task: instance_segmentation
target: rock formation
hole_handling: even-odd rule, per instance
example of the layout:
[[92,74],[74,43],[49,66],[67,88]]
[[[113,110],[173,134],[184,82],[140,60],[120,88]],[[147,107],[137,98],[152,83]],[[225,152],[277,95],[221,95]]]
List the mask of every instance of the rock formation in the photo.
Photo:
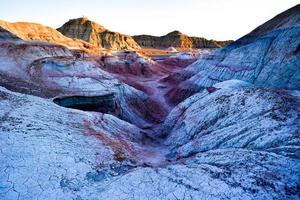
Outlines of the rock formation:
[[59,32],[52,28],[35,23],[21,22],[11,23],[1,20],[0,21],[0,26],[1,28],[6,30],[23,40],[30,41],[44,42],[48,42],[65,46],[72,49],[81,49],[86,51],[91,52],[93,48],[96,48],[94,46],[88,43],[81,40],[75,39],[73,39],[66,37]]
[[204,38],[196,37],[190,37],[178,31],[173,31],[164,36],[159,37],[155,36],[147,35],[141,35],[133,36],[133,38],[141,47],[150,48],[167,48],[171,47],[184,48],[184,49],[189,48],[219,48],[227,45],[233,41],[222,41],[208,40]]
[[99,47],[104,48],[115,50],[119,50],[138,49],[140,48],[138,44],[133,40],[131,36],[126,35],[115,32],[110,31],[106,29],[102,26],[86,18],[79,18],[77,19],[72,19],[67,22],[57,30],[67,37],[80,39]]
[[20,38],[10,32],[5,29],[1,27],[0,28],[0,42],[7,41],[14,41],[21,40]]
[[[174,102],[173,93],[178,99],[174,101],[180,102],[184,98],[204,88],[209,87],[216,83],[232,79],[236,79],[246,81],[254,84],[260,86],[278,88],[296,89],[300,87],[300,71],[298,66],[300,66],[300,56],[299,52],[300,38],[300,11],[299,13],[300,6],[298,5],[286,11],[260,26],[252,32],[222,49],[218,49],[213,53],[203,57],[179,73],[175,74],[167,79],[177,82],[177,86],[169,94],[170,99]],[[178,98],[180,96],[183,98]]]
[[[166,199],[209,199],[213,200],[226,199],[299,199],[300,175],[300,119],[299,50],[300,4],[284,12],[234,43],[222,49],[186,52],[173,55],[148,58],[135,52],[115,52],[110,54],[88,57],[84,59],[76,58],[68,48],[57,44],[24,41],[5,31],[0,32],[0,62],[0,199],[126,199],[130,200],[151,199],[155,200]],[[179,102],[172,102],[175,98]]]
[[263,151],[276,152],[277,154],[300,158],[296,149],[287,147],[292,144],[295,138],[291,135],[298,132],[299,126],[299,119],[297,115],[300,101],[295,98],[292,92],[281,90],[273,90],[257,88],[250,84],[239,80],[229,80],[214,85],[215,91],[205,90],[192,96],[179,104],[169,115],[166,119],[160,133],[168,133],[165,144],[173,147],[173,152],[169,153],[171,158],[179,158],[188,157],[196,153],[203,152],[214,149],[241,148],[251,150],[256,150],[265,149]]

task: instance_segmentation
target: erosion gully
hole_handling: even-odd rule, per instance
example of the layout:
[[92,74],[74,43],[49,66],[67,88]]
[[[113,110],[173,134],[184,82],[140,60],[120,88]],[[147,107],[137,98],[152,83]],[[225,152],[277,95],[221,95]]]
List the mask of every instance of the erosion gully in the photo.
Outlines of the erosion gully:
[[[132,161],[138,165],[156,167],[162,167],[174,162],[174,160],[170,158],[171,147],[164,144],[164,138],[160,137],[161,126],[165,118],[174,106],[167,100],[166,96],[170,89],[174,88],[174,83],[167,82],[165,78],[174,73],[178,72],[186,67],[196,60],[194,59],[186,60],[172,59],[168,56],[161,56],[159,57],[152,57],[153,60],[157,61],[155,65],[150,65],[147,74],[135,73],[126,73],[118,71],[117,72],[109,71],[112,73],[120,80],[129,85],[137,89],[146,93],[151,101],[156,102],[154,107],[158,106],[162,113],[162,119],[158,119],[159,123],[155,122],[150,122],[145,119],[151,125],[146,128],[139,127],[137,123],[135,125],[143,130],[143,138],[138,142],[138,146],[134,146],[133,156],[126,157],[124,158]],[[131,141],[124,141],[124,139],[116,140],[110,138],[104,134],[98,133],[92,129],[90,125],[86,124],[88,131],[92,133],[93,136],[105,143],[113,149],[116,155],[120,155],[120,152],[131,152]],[[54,99],[55,102],[62,106],[67,107],[61,104],[68,104],[71,99]],[[100,104],[101,106],[104,102],[105,107],[111,107],[109,100],[110,97],[107,97],[108,101],[103,100]],[[85,108],[80,110],[89,111],[103,112],[94,106],[93,106],[92,110]],[[82,100],[79,101],[89,101],[90,97],[86,100],[82,99],[84,97],[74,97]],[[136,66],[132,66],[132,69],[140,69]],[[152,107],[146,112],[151,112]],[[120,65],[115,68],[120,69]],[[116,156],[117,160],[121,156]],[[144,118],[148,118],[145,115]],[[77,109],[79,109],[77,104]],[[70,108],[75,108],[71,106]]]
[[[123,74],[118,74],[119,79],[128,84],[134,87],[138,84],[140,90],[140,85],[149,96],[149,97],[159,103],[159,105],[166,111],[167,115],[175,106],[167,101],[166,96],[167,92],[175,85],[163,80],[166,79],[165,78],[174,73],[178,72],[186,67],[190,64],[196,60],[191,60],[183,62],[179,60],[171,60],[169,63],[167,55],[166,57],[152,58],[153,59],[159,59],[164,61],[160,65],[163,70],[157,69],[160,72],[156,74],[149,77],[135,75]],[[164,145],[164,138],[159,137],[157,133],[160,129],[162,123],[163,123],[164,119],[163,118],[161,123],[156,124],[152,123],[152,126],[146,129],[144,129],[145,133],[145,138],[141,143],[141,150],[137,155],[139,162],[146,166],[157,167],[163,167],[174,162],[173,160],[168,158],[171,151],[171,147]]]

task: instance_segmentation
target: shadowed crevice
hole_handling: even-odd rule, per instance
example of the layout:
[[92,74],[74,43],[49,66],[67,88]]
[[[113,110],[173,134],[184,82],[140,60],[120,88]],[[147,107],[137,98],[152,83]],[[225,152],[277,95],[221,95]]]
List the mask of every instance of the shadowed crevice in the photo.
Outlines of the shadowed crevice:
[[86,111],[93,111],[105,113],[110,113],[114,112],[116,108],[115,99],[115,94],[113,93],[109,93],[111,94],[107,94],[99,96],[76,96],[58,97],[53,100],[54,103],[63,107],[76,109]]

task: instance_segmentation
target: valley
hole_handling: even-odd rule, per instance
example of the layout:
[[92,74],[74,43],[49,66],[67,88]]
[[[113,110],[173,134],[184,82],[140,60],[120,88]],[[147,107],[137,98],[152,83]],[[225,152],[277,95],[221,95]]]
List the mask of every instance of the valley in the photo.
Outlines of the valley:
[[134,200],[149,199],[299,199],[300,177],[300,53],[300,5],[296,5],[271,19],[248,34],[235,41],[220,41],[191,37],[176,31],[161,37],[145,35],[131,36],[111,31],[85,17],[70,20],[57,29],[29,22],[10,23],[0,20],[0,199],[130,199]]

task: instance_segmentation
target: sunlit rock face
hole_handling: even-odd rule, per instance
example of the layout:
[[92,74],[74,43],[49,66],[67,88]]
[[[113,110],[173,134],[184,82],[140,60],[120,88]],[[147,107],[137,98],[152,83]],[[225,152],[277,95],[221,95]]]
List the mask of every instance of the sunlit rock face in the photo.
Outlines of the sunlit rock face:
[[94,22],[89,20],[86,18],[81,18],[77,19],[74,19],[70,20],[57,30],[66,36],[72,38],[79,38],[83,40],[92,43],[90,44],[98,45],[99,36],[98,33],[106,30],[104,27]]
[[83,40],[97,46],[104,48],[116,50],[139,49],[140,47],[132,38],[131,36],[126,35],[115,32],[110,31],[106,29],[102,26],[86,18],[79,18],[77,19],[72,19],[65,23],[64,25],[57,29],[60,32],[64,35],[71,38],[75,38]]
[[[298,49],[299,5],[263,25],[251,33],[226,48],[213,51],[196,51],[181,52],[168,56],[148,57],[133,51],[77,57],[67,48],[60,45],[41,42],[29,42],[16,38],[5,30],[0,33],[0,48],[0,199],[127,199],[131,200],[150,199],[158,200],[169,199],[299,199],[300,173],[300,134],[300,96],[298,80],[299,53]],[[269,78],[262,82],[264,76]]]
[[133,36],[133,38],[141,47],[152,48],[167,48],[171,47],[186,48],[198,48],[196,49],[205,48],[218,48],[223,47],[231,43],[233,41],[224,41],[208,40],[204,38],[198,37],[190,37],[178,31],[174,31],[160,37],[148,35],[141,35]]
[[66,37],[58,31],[52,28],[35,23],[25,22],[20,22],[12,23],[1,20],[0,21],[0,28],[1,28],[15,35],[21,39],[26,41],[43,42],[48,42],[60,45],[62,45],[69,48],[78,49],[89,52],[93,52],[95,48],[97,47],[93,45],[86,42],[82,40],[76,39],[76,40]]

